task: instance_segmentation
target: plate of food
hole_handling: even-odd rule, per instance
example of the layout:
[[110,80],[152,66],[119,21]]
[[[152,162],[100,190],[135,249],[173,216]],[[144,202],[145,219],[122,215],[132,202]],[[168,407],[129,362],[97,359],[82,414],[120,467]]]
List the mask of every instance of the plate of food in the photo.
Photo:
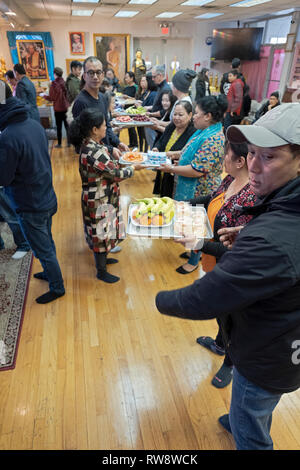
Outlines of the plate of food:
[[117,125],[125,125],[129,123],[133,123],[133,119],[130,116],[126,115],[122,115],[124,116],[118,116],[112,121]]
[[121,157],[119,160],[120,163],[129,165],[135,163],[141,163],[145,162],[147,158],[147,154],[146,154],[139,152],[125,152]]
[[132,224],[138,227],[155,228],[162,227],[166,227],[170,226],[173,222],[174,214],[175,213],[174,202],[171,198],[167,197],[157,198],[159,197],[152,197],[150,198],[138,199],[136,203],[132,204],[130,207],[130,215]]
[[201,205],[196,206],[192,206],[187,202],[186,201],[175,202],[174,234],[175,237],[192,238],[199,240],[209,239],[213,238],[213,233],[207,215],[205,208]]

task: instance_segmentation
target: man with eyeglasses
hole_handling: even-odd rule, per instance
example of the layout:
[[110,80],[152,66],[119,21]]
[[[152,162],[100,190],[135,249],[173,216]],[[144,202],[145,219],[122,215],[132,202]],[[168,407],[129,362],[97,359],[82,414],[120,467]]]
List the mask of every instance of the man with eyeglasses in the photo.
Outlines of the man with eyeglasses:
[[122,151],[129,151],[129,148],[124,143],[120,142],[119,138],[113,131],[110,124],[108,114],[108,105],[106,99],[99,91],[101,85],[103,80],[103,69],[102,64],[97,57],[90,56],[86,59],[83,65],[83,76],[84,86],[83,88],[75,100],[72,110],[73,117],[75,118],[80,115],[81,111],[86,108],[95,108],[97,109],[106,116],[106,123],[107,127],[105,140],[104,142],[115,159],[120,157]]

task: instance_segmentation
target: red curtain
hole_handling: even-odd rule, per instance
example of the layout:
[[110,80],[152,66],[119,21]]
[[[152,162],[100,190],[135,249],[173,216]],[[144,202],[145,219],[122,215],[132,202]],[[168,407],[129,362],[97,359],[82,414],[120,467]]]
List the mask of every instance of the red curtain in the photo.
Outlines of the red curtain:
[[260,102],[262,101],[264,87],[268,65],[269,56],[271,47],[269,46],[262,46],[260,53],[260,61],[242,61],[242,72],[250,89],[249,93],[251,98]]

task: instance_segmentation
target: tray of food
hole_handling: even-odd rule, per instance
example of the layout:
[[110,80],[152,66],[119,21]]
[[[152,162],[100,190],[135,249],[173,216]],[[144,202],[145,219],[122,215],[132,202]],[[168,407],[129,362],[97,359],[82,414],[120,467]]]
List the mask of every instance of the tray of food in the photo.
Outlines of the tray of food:
[[147,154],[139,152],[126,152],[120,157],[119,162],[119,163],[123,164],[128,165],[135,163],[144,163],[147,159]]
[[118,116],[112,120],[112,123],[116,125],[122,125],[133,124],[133,120],[130,116],[126,115],[122,115]]
[[202,240],[209,239],[213,238],[213,234],[212,229],[209,222],[206,210],[202,205],[192,206],[187,202],[181,201],[179,202],[175,202],[174,232],[175,237],[189,238],[193,238],[198,240]]
[[158,227],[169,226],[173,223],[174,211],[174,202],[171,198],[167,197],[157,198],[159,197],[152,197],[150,198],[138,199],[137,202],[131,205],[131,213],[132,223],[137,226],[148,227]]
[[163,164],[171,164],[171,160],[167,157],[166,152],[160,152],[148,151],[147,154],[147,159],[145,163],[148,166],[155,167],[159,167]]
[[138,107],[132,106],[126,109],[126,113],[130,114],[131,115],[145,115],[147,111],[144,107],[140,106]]

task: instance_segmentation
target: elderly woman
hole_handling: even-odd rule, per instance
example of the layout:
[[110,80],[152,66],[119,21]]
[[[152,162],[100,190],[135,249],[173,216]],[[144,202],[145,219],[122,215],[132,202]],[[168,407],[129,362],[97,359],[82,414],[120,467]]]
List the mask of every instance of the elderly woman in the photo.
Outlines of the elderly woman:
[[[156,141],[154,151],[166,152],[168,157],[172,159],[174,154],[175,159],[178,151],[182,149],[190,138],[196,131],[192,121],[193,111],[191,103],[187,101],[179,101],[175,106],[172,122],[167,126],[164,132],[158,140]],[[153,193],[161,195],[160,197],[166,196],[173,197],[174,178],[173,174],[157,171]]]
[[70,124],[70,138],[73,146],[80,146],[79,170],[82,182],[82,210],[85,234],[88,245],[93,250],[97,272],[97,278],[108,283],[116,283],[120,278],[107,272],[106,266],[117,262],[114,258],[107,259],[107,255],[124,236],[124,224],[122,218],[119,199],[120,195],[119,182],[134,175],[134,169],[144,168],[140,165],[132,166],[121,169],[117,160],[113,159],[102,142],[106,132],[106,125],[104,115],[97,110],[87,108]]
[[181,152],[176,153],[179,159],[177,165],[163,165],[160,169],[165,172],[174,173],[177,179],[174,199],[179,201],[188,200],[199,195],[208,195],[220,185],[223,165],[223,161],[225,137],[223,133],[221,120],[227,108],[227,101],[225,96],[221,95],[217,97],[213,96],[204,97],[197,103],[195,113],[193,119],[194,126],[197,130],[189,140]]

